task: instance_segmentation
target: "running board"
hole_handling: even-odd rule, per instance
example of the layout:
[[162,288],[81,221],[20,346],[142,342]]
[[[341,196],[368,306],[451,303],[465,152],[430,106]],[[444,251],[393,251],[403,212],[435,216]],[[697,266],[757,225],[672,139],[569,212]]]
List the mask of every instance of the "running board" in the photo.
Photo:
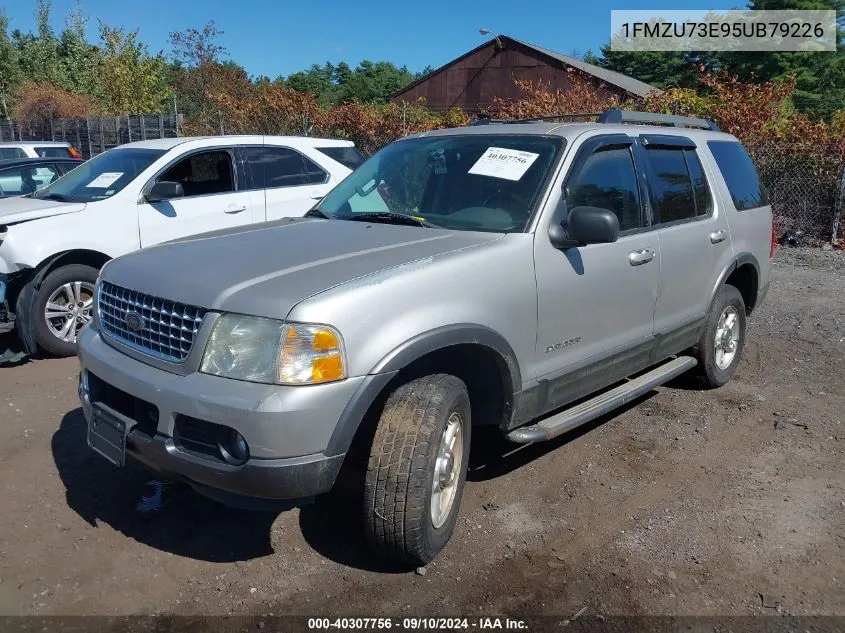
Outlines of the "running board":
[[609,391],[601,393],[593,398],[532,425],[518,428],[506,435],[507,439],[513,442],[524,444],[549,440],[607,413],[633,400],[696,366],[697,359],[687,356],[680,356]]

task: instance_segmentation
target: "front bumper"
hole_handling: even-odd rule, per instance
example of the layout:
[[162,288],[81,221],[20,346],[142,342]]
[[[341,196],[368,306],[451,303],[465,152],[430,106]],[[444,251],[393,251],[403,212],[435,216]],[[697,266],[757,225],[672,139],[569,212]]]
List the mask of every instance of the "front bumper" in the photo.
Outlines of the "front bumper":
[[[92,374],[108,386],[157,407],[158,417],[155,428],[134,428],[127,437],[126,454],[166,477],[183,480],[197,487],[264,499],[300,499],[328,491],[334,484],[345,454],[328,454],[327,448],[347,405],[363,379],[354,378],[318,386],[288,387],[255,384],[196,373],[181,376],[147,365],[120,352],[105,342],[93,327],[85,327],[78,337],[78,354],[84,376]],[[249,445],[250,458],[242,465],[233,465],[185,450],[174,433],[179,415],[235,429],[243,435]],[[94,396],[86,380],[80,380],[79,393],[86,419],[90,420]],[[110,412],[129,421],[138,422],[111,407]]]

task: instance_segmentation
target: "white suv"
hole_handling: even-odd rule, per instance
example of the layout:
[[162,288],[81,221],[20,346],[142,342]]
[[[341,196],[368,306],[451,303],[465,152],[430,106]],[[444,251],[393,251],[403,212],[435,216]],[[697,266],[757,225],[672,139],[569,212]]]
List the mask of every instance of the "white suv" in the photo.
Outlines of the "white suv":
[[81,155],[73,146],[66,142],[48,141],[24,141],[16,142],[0,142],[0,160],[10,160],[30,158],[63,158],[82,159]]
[[16,329],[29,353],[37,347],[56,355],[74,355],[77,331],[92,318],[94,284],[103,263],[119,255],[181,237],[304,214],[363,160],[352,142],[301,137],[221,136],[217,137],[157,139],[126,144],[95,157],[35,194],[0,201],[0,332]]

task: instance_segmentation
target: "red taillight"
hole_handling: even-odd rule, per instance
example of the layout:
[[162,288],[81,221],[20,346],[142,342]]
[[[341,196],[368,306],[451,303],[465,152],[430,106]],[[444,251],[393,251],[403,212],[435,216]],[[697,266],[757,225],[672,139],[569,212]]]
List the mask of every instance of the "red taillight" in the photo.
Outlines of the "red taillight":
[[81,160],[82,158],[81,154],[72,146],[68,146],[68,151],[71,156],[71,157],[76,159]]
[[770,260],[774,257],[777,245],[776,240],[775,228],[772,226],[771,236],[770,253]]

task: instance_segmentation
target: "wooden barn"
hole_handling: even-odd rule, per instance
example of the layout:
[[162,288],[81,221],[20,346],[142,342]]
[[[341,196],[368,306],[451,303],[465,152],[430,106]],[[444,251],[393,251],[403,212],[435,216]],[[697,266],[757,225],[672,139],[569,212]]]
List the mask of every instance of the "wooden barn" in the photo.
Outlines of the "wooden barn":
[[423,97],[429,107],[436,110],[445,110],[451,107],[458,107],[470,112],[478,112],[490,106],[494,97],[515,99],[521,96],[514,79],[548,82],[552,90],[566,90],[573,69],[596,85],[598,90],[614,93],[623,98],[642,97],[654,90],[653,86],[616,72],[505,36],[500,35],[441,67],[390,96],[392,102],[413,101]]

